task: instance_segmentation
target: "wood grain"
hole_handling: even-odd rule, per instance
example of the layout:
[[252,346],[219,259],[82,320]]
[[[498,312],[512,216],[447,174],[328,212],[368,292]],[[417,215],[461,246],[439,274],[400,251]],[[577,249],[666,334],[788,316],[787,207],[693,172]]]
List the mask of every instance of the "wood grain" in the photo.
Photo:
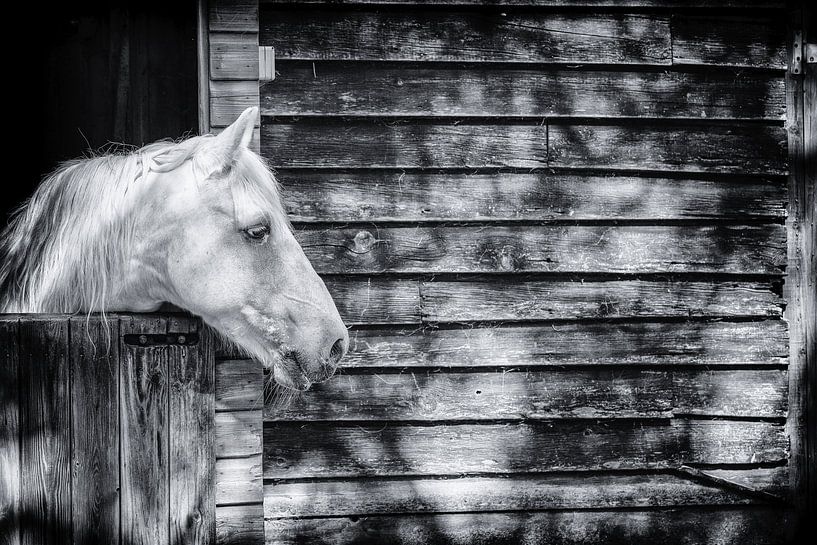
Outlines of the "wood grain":
[[519,513],[486,513],[287,519],[264,521],[268,545],[294,545],[304,543],[319,545],[334,545],[396,543],[403,545],[429,545],[439,543],[454,545],[483,545],[552,544],[591,545],[599,543],[625,543],[633,545],[648,545],[677,542],[679,537],[691,543],[722,543],[726,545],[761,545],[784,542],[790,538],[792,517],[789,510],[774,507],[750,510],[739,507],[713,510],[677,509],[618,511],[613,514],[603,511],[554,511]]
[[[684,8],[727,7],[780,8],[785,4],[777,0],[726,0],[722,1],[714,0],[297,0],[297,4],[340,6],[367,5],[441,5],[464,6],[495,6],[566,7],[579,7],[583,8],[596,7],[680,7]],[[292,4],[294,0],[260,0],[260,4]]]
[[340,376],[299,395],[286,407],[266,406],[265,421],[380,421],[458,421],[525,420],[571,418],[597,418],[601,419],[670,417],[686,414],[714,416],[786,418],[788,388],[786,372],[778,370],[750,371],[661,371],[619,368],[615,369],[448,373],[434,371]]
[[209,0],[208,20],[209,24],[209,30],[217,32],[221,31],[232,32],[258,32],[258,6],[259,2],[256,0]]
[[638,420],[620,422],[566,421],[502,424],[456,424],[417,426],[375,423],[371,424],[295,424],[267,423],[264,428],[264,477],[274,479],[378,476],[389,475],[442,475],[468,473],[507,473],[602,469],[659,469],[691,464],[733,464],[782,463],[788,458],[788,440],[783,425],[767,422],[716,420],[682,420],[673,419],[651,423]]
[[728,364],[779,365],[789,361],[787,328],[784,322],[777,320],[757,322],[615,323],[504,327],[479,327],[456,329],[425,329],[414,327],[386,331],[360,328],[350,332],[350,350],[342,364],[346,368],[479,367],[514,367],[534,365],[604,365],[627,364],[716,366]]
[[[274,81],[261,85],[261,114],[269,116],[359,116],[525,118],[529,117],[731,119],[781,120],[785,118],[785,84],[781,76],[761,73],[723,72],[630,72],[583,70],[523,70],[513,67],[493,66],[481,68],[425,67],[421,65],[361,64],[326,62],[305,63],[281,61],[276,67],[279,74]],[[722,92],[728,86],[730,93]]]
[[216,458],[233,457],[248,457],[261,452],[262,422],[262,411],[260,409],[251,411],[220,412],[215,414],[215,440]]
[[123,541],[135,544],[168,543],[170,534],[168,515],[170,506],[169,493],[170,464],[169,455],[170,444],[169,407],[169,366],[173,358],[167,346],[133,346],[124,343],[124,334],[167,334],[167,319],[160,316],[148,317],[123,317],[120,321],[120,333],[123,337],[120,343],[121,364],[120,401],[120,436],[122,457],[120,468],[121,494],[121,528]]
[[419,167],[495,167],[538,168],[547,167],[547,130],[546,126],[480,125],[409,125],[401,123],[365,122],[328,123],[324,121],[301,122],[292,124],[274,124],[262,119],[261,134],[261,153],[276,168],[309,167],[347,168],[362,167],[414,168]]
[[209,36],[210,44],[210,80],[251,80],[258,81],[259,66],[258,51],[258,35],[254,33],[233,33],[211,32]]
[[0,381],[4,386],[0,391],[0,545],[20,545],[19,521],[21,492],[20,427],[20,416],[21,406],[19,382],[19,369],[20,359],[18,339],[19,324],[17,318],[0,315]]
[[582,318],[726,316],[782,316],[783,301],[779,294],[774,292],[771,285],[763,283],[610,281],[606,282],[570,282],[526,280],[517,277],[512,279],[450,282],[446,281],[422,281],[420,285],[423,319],[432,322],[459,322],[489,320],[502,321]]
[[787,65],[787,55],[785,43],[786,31],[786,14],[781,10],[764,16],[759,15],[749,16],[740,15],[676,14],[672,16],[672,64],[712,65],[778,69],[785,69]]
[[67,543],[70,538],[71,518],[71,429],[70,369],[68,349],[69,329],[68,318],[60,319],[25,319],[19,326],[20,430],[21,544],[42,545]]
[[216,460],[215,469],[216,474],[215,493],[217,506],[240,504],[259,503],[263,501],[262,482],[262,457],[260,453],[252,456],[239,458],[224,458]]
[[260,27],[260,44],[275,46],[278,58],[285,59],[328,60],[451,61],[543,63],[575,63],[668,65],[671,61],[669,19],[666,15],[644,14],[601,14],[590,16],[585,14],[542,12],[526,13],[498,12],[393,10],[386,11],[312,10],[305,8],[276,9],[266,6],[262,11]]
[[308,226],[296,231],[296,237],[318,273],[460,273],[471,272],[648,273],[746,273],[780,275],[786,263],[785,230],[781,225],[753,226],[573,226],[381,227],[365,224],[361,226],[329,229]]
[[331,295],[345,324],[415,323],[421,320],[421,308],[419,284],[418,280],[402,280],[376,277],[360,278],[338,278],[328,277],[324,280]]
[[443,479],[373,479],[350,481],[283,482],[266,484],[264,488],[265,520],[297,517],[356,516],[373,514],[500,511],[524,511],[554,509],[611,509],[636,507],[750,504],[759,502],[749,495],[668,474],[591,474],[570,475],[528,475],[501,477],[455,477]]
[[263,521],[263,504],[259,503],[254,505],[224,506],[217,507],[216,512],[217,521],[216,528],[216,542],[220,545],[263,545],[265,541]]
[[594,167],[614,169],[637,169],[667,171],[772,174],[786,174],[788,166],[786,132],[782,127],[764,126],[694,127],[680,128],[671,126],[657,127],[585,126],[549,125],[548,130],[548,165],[554,167]]
[[119,346],[119,318],[105,319],[99,316],[71,318],[70,322],[71,334],[70,350],[71,372],[71,444],[72,495],[71,508],[73,543],[115,543],[120,537],[120,515],[119,480],[120,470],[119,397],[120,369]]
[[[236,120],[243,111],[250,107],[259,105],[259,90],[258,81],[252,80],[241,80],[239,81],[210,81],[209,88],[210,98],[210,121],[211,127],[226,127]],[[256,121],[256,125],[260,126],[260,119]]]
[[[205,332],[195,346],[171,346],[166,348],[169,358],[169,512],[170,544],[211,545],[215,543],[215,462],[214,397],[215,385],[214,358],[209,337]],[[168,322],[168,332],[185,335],[198,332],[197,318],[175,317]]]
[[255,410],[260,409],[263,404],[263,367],[259,362],[247,359],[228,359],[215,362],[215,410],[220,411]]
[[278,176],[284,187],[284,203],[291,219],[296,222],[329,221],[369,221],[373,222],[458,220],[464,221],[635,220],[643,221],[680,220],[710,220],[716,218],[781,218],[786,216],[786,187],[778,180],[749,177],[739,180],[676,179],[619,175],[598,176],[544,171],[533,173],[497,173],[471,174],[420,172],[307,172],[281,171]]

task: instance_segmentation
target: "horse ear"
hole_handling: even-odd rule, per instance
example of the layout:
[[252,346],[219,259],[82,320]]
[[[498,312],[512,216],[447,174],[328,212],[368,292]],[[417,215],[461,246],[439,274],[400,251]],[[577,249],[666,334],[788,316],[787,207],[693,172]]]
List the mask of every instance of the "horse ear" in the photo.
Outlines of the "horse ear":
[[255,122],[258,116],[258,107],[249,107],[235,121],[216,137],[213,143],[225,159],[232,159],[238,150],[247,147],[252,139]]

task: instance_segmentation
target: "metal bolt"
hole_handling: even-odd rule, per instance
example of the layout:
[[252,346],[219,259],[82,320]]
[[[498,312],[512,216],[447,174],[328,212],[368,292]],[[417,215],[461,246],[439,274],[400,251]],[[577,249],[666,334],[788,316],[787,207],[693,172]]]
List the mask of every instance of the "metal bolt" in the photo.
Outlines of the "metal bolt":
[[147,335],[140,335],[138,341],[139,339],[139,343],[143,345],[146,344],[147,344],[148,340],[146,336]]
[[186,337],[183,335],[179,335],[178,338],[178,343],[180,344],[184,344],[186,341]]

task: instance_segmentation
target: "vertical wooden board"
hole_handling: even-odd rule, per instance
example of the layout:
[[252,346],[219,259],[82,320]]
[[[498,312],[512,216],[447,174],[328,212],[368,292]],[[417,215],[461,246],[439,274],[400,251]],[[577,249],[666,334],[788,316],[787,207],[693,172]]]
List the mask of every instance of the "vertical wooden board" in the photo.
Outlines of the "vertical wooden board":
[[258,35],[254,33],[217,33],[209,34],[210,52],[210,80],[258,80],[259,72],[258,41]]
[[21,321],[19,330],[20,376],[20,391],[19,398],[22,403],[20,413],[21,453],[21,531],[23,544],[42,545],[69,543],[71,538],[70,411],[70,381],[68,348],[69,326],[67,318],[32,318]]
[[19,378],[18,323],[16,318],[2,318],[0,322],[0,545],[19,545],[18,517],[20,505],[20,455],[19,416],[20,404],[18,382]]
[[[169,471],[170,543],[176,545],[188,544],[207,545],[215,543],[215,472],[214,432],[215,400],[215,369],[212,344],[208,331],[200,337],[197,345],[168,347],[170,388],[169,393],[169,416],[170,456]],[[196,332],[198,324],[194,318],[172,318],[169,330],[182,335]]]
[[73,526],[72,531],[74,543],[117,543],[119,539],[119,356],[119,318],[87,317],[71,318],[71,370],[72,512]]
[[258,32],[258,0],[209,0],[209,30],[214,31],[245,32]]
[[121,501],[121,530],[122,542],[134,545],[169,545],[168,515],[169,511],[168,490],[169,483],[168,364],[171,358],[167,346],[143,346],[126,344],[124,340],[126,334],[164,334],[167,330],[166,318],[157,317],[123,317],[120,322],[120,343],[121,365],[120,387]]

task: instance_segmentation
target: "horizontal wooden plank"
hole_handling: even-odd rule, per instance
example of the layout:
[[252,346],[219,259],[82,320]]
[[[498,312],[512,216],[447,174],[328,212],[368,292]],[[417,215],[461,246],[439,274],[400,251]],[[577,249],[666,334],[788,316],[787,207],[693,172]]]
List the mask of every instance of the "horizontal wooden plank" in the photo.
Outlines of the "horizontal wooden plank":
[[507,473],[602,469],[656,469],[677,467],[682,464],[739,464],[784,462],[788,456],[788,439],[783,425],[768,422],[719,420],[681,420],[672,419],[652,423],[639,420],[619,422],[564,421],[503,424],[456,424],[425,426],[382,424],[293,424],[266,423],[264,427],[264,477],[274,479],[377,476],[394,475],[453,475],[465,473]]
[[217,506],[236,504],[245,504],[255,502],[259,503],[263,501],[262,482],[262,457],[260,453],[254,456],[238,458],[225,458],[217,459],[215,463],[215,501]]
[[[243,111],[250,107],[259,105],[259,89],[258,82],[254,80],[241,80],[239,81],[210,81],[210,121],[211,127],[226,127],[236,120]],[[256,121],[256,126],[260,126],[260,116]]]
[[209,36],[210,44],[210,80],[249,80],[258,81],[259,68],[258,45],[258,35],[254,33],[233,33],[211,32]]
[[315,4],[334,5],[440,5],[471,6],[495,6],[568,7],[678,7],[687,8],[710,7],[743,7],[766,8],[781,8],[785,3],[780,0],[608,0],[295,0],[260,0],[260,4]]
[[748,178],[740,181],[724,180],[679,179],[627,176],[600,176],[542,171],[527,174],[506,172],[478,174],[395,172],[364,172],[340,173],[331,172],[281,172],[278,177],[284,185],[286,210],[294,222],[327,221],[369,221],[374,222],[448,220],[514,221],[581,220],[683,220],[744,217],[779,218],[786,216],[786,186],[773,180]]
[[768,14],[748,16],[734,15],[675,14],[672,18],[672,59],[674,64],[713,65],[785,69],[787,65],[787,56],[785,43],[787,18],[784,10]]
[[412,372],[382,375],[374,374],[340,376],[301,394],[285,407],[266,406],[265,421],[307,421],[320,420],[343,421],[442,421],[519,420],[574,418],[597,418],[670,417],[680,414],[717,416],[766,417],[785,418],[787,409],[787,372],[780,370],[761,370],[681,371],[605,368],[607,369],[469,373]]
[[258,32],[258,0],[210,0],[209,5],[208,18],[210,31],[243,32]]
[[529,474],[509,477],[465,477],[446,479],[388,479],[317,482],[275,482],[264,485],[265,519],[326,516],[356,516],[373,514],[408,513],[511,511],[558,509],[595,509],[703,505],[737,505],[757,503],[757,499],[749,495],[668,474],[613,474],[543,475]]
[[591,365],[636,364],[664,365],[785,364],[788,360],[788,336],[785,322],[777,319],[759,322],[737,322],[635,323],[568,324],[515,327],[479,327],[441,330],[413,328],[389,331],[357,329],[350,332],[350,350],[343,360],[343,367],[387,367],[400,368],[423,367],[515,367],[531,365]]
[[668,65],[671,60],[669,19],[666,15],[644,14],[583,14],[546,12],[532,13],[453,11],[425,11],[413,9],[381,11],[317,10],[306,8],[275,8],[267,5],[261,11],[260,44],[274,46],[279,59],[326,60],[457,61],[543,63],[643,64]]
[[255,361],[246,359],[232,359],[230,360],[220,360],[215,362],[215,410],[220,411],[257,410],[263,406],[263,369],[261,364]]
[[220,506],[216,508],[216,543],[220,545],[261,545],[265,544],[263,521],[263,504],[259,503],[254,505]]
[[434,68],[372,64],[282,62],[277,65],[279,75],[261,88],[261,115],[278,116],[320,115],[325,116],[381,116],[490,117],[685,118],[707,118],[780,120],[785,118],[785,81],[780,75],[725,71],[713,72],[647,72],[559,71],[526,70],[502,67],[488,69]]
[[783,508],[748,509],[737,507],[728,509],[706,510],[677,509],[609,512],[601,511],[554,511],[519,513],[486,513],[288,519],[265,520],[265,532],[268,545],[293,545],[307,543],[318,545],[335,545],[397,543],[404,545],[429,545],[443,543],[450,545],[512,545],[525,544],[594,545],[600,543],[626,543],[632,545],[653,545],[657,543],[718,543],[724,545],[764,545],[790,542],[794,525],[792,510]]
[[701,474],[713,479],[717,482],[743,488],[749,491],[759,491],[783,498],[788,498],[790,493],[789,482],[789,465],[771,468],[757,468],[748,470],[730,469],[710,469],[700,470]]
[[548,129],[548,165],[554,167],[580,167],[674,171],[770,174],[785,174],[787,170],[787,133],[783,127],[765,126],[700,127],[631,127],[586,125],[578,126],[550,125]]
[[330,277],[323,279],[346,325],[358,324],[409,323],[420,322],[420,301],[419,282],[415,280],[399,280],[375,277],[347,279]]
[[419,273],[512,272],[607,273],[731,273],[782,274],[786,263],[785,228],[781,225],[749,226],[488,226],[380,227],[364,225],[331,229],[306,227],[296,231],[296,236],[315,269],[320,273],[373,273],[396,272]]
[[262,410],[253,411],[215,412],[215,424],[216,458],[231,457],[249,457],[261,453],[262,421]]
[[419,167],[495,167],[540,168],[547,166],[547,126],[425,125],[387,124],[355,121],[342,124],[310,121],[291,124],[277,124],[262,120],[261,135],[261,152],[275,168],[326,167],[390,167],[414,168]]
[[479,281],[423,281],[420,285],[422,300],[422,313],[424,320],[435,322],[459,322],[489,320],[507,321],[588,318],[639,317],[730,316],[782,316],[783,299],[768,283],[747,282],[610,281],[606,282],[569,282],[513,279],[489,280]]

